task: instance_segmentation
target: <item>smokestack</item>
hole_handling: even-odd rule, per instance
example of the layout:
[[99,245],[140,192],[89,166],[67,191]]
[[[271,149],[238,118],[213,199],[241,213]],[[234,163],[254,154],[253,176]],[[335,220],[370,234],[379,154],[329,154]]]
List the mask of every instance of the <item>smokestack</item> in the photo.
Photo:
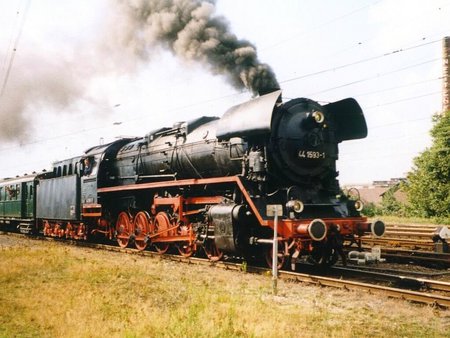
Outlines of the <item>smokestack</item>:
[[126,16],[119,26],[118,37],[109,35],[115,42],[121,41],[123,49],[128,49],[132,48],[134,55],[146,62],[153,51],[156,44],[169,50],[175,55],[189,61],[193,60],[202,63],[214,74],[220,74],[225,76],[231,85],[238,89],[248,88],[255,96],[271,92],[280,88],[273,71],[269,65],[260,62],[257,55],[256,47],[246,40],[239,39],[230,31],[228,22],[222,17],[214,15],[215,7],[215,0],[137,0],[133,1],[120,1],[118,9],[121,14]]
[[450,110],[450,36],[448,36],[443,39],[443,74],[442,107],[443,112]]

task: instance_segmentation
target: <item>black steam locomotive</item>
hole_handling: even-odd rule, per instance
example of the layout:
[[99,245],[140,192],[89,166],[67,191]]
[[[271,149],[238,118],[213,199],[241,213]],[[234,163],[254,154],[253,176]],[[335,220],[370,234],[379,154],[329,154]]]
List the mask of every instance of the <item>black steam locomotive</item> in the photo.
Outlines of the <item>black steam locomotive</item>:
[[[4,214],[2,220],[15,223],[25,231],[42,231],[45,235],[78,239],[100,236],[115,240],[123,247],[133,244],[141,250],[151,247],[162,253],[173,247],[183,256],[189,256],[199,251],[205,252],[210,259],[219,260],[223,254],[251,257],[264,255],[270,265],[273,239],[274,213],[279,214],[278,229],[278,261],[281,266],[290,256],[292,264],[302,255],[308,255],[318,263],[329,264],[336,262],[344,240],[358,242],[359,237],[368,232],[380,237],[384,232],[384,224],[380,221],[370,223],[359,214],[363,204],[340,193],[335,163],[338,158],[338,144],[343,141],[364,138],[368,133],[362,109],[354,99],[347,99],[325,105],[303,98],[281,103],[281,91],[276,91],[228,109],[222,117],[201,117],[189,122],[176,123],[172,128],[159,128],[138,139],[121,139],[112,143],[91,148],[84,155],[55,163],[52,172],[29,177],[35,188],[34,212],[31,217],[8,217]],[[0,196],[4,187],[14,184],[9,179],[0,183]]]

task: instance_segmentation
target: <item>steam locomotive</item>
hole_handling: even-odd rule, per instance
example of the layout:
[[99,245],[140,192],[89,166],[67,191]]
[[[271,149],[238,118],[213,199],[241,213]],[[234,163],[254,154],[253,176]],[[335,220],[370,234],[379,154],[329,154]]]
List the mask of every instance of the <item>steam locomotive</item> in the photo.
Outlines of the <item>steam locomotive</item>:
[[[337,261],[344,241],[360,243],[360,236],[370,232],[377,236],[383,236],[385,227],[382,221],[369,222],[360,214],[362,203],[343,194],[338,185],[336,166],[339,142],[367,137],[367,127],[363,113],[357,102],[350,98],[324,105],[303,97],[282,103],[280,91],[275,91],[228,109],[222,117],[201,117],[188,122],[175,123],[171,128],[158,128],[140,138],[123,138],[111,143],[90,148],[83,155],[54,163],[52,171],[0,181],[0,220],[5,226],[16,227],[22,232],[40,232],[47,236],[85,240],[98,237],[116,241],[122,248],[133,244],[139,251],[150,247],[163,254],[172,248],[185,257],[202,251],[212,260],[220,260],[223,256],[264,257],[271,266],[273,241],[278,241],[278,264],[282,267],[289,259],[293,267],[302,256],[307,256],[317,263],[330,265]],[[276,222],[278,235],[275,240],[273,229]]]

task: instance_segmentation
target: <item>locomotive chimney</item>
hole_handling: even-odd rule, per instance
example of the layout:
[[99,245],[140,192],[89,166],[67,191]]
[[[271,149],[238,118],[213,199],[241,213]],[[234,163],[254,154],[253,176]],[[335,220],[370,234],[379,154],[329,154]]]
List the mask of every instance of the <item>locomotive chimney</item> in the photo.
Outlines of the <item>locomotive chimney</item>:
[[442,106],[442,111],[444,112],[450,110],[450,36],[448,36],[443,39],[443,73]]
[[[263,88],[258,90],[259,97],[273,92],[276,91],[280,90],[280,88],[277,88],[273,87],[271,88]],[[281,92],[276,102],[277,103],[282,103],[282,95]]]

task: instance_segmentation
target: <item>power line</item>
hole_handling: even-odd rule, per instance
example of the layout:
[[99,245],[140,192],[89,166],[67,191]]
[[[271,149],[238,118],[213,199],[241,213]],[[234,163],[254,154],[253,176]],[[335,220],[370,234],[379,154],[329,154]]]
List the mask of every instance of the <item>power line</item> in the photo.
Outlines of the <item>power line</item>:
[[359,60],[346,64],[334,67],[303,75],[280,81],[280,83],[286,83],[310,77],[315,76],[329,72],[338,70],[359,64],[379,59],[385,57],[397,54],[408,51],[425,46],[439,42],[441,42],[441,38],[437,40],[435,40],[421,44],[405,48],[396,49],[396,50],[379,55]]
[[3,96],[9,77],[12,67],[19,42],[22,34],[28,11],[29,8],[32,0],[28,0],[25,8],[23,18],[20,24],[19,31],[15,41],[10,59],[6,72],[6,74],[0,92],[0,98]]
[[[4,148],[0,148],[0,152],[15,149],[21,146],[35,144],[78,134],[95,130],[103,129],[105,127],[94,127],[96,128],[85,129],[62,135],[44,139],[34,141],[23,144],[19,146],[15,146]],[[166,110],[165,112],[168,112],[180,110],[211,102],[217,101],[239,95],[240,95],[245,91],[239,91],[241,92],[226,95],[219,97],[205,100],[187,105],[181,106]],[[365,110],[387,105],[393,104],[399,102],[411,100],[427,96],[434,95],[441,92],[435,92],[427,94],[411,97],[389,102],[366,108]],[[413,65],[394,70],[389,72],[377,75],[375,78],[383,76],[415,67],[422,65],[427,63],[434,62],[441,59],[433,59]],[[333,89],[344,87],[356,83],[370,80],[371,78],[363,79],[332,88],[319,92],[307,95],[312,95],[332,90]],[[133,119],[129,119],[127,122],[135,121],[139,119],[139,117]]]
[[319,94],[327,92],[356,84],[364,82],[382,77],[389,75],[406,70],[424,65],[430,63],[431,63],[442,60],[438,58],[435,59],[432,59],[408,66],[400,68],[395,69],[391,71],[383,73],[380,73],[374,76],[369,77],[357,80],[337,86],[333,87],[327,89],[312,93],[308,93],[307,96],[310,96]]
[[[343,65],[333,68],[323,70],[315,73],[307,74],[303,76],[286,80],[280,82],[283,83],[293,81],[297,79],[319,74],[334,70],[343,68],[377,59],[382,57],[391,55],[410,50],[435,43],[441,40],[436,40],[405,48],[401,48],[384,54]],[[392,71],[380,74],[374,77],[359,80],[345,84],[308,95],[312,95],[325,92],[358,83],[390,74],[408,69],[422,65],[427,63],[434,62],[441,59],[435,59],[394,70]],[[184,109],[205,103],[211,102],[234,96],[242,94],[242,90],[241,92],[215,98],[168,110],[167,112],[174,110]],[[58,138],[74,135],[93,130],[102,129],[102,127],[93,128],[79,131],[51,138],[38,140],[24,144],[25,145],[39,143]],[[395,101],[375,106],[376,107],[413,99],[420,97],[437,94],[435,93],[432,93],[424,95]],[[15,149],[17,147],[9,147],[7,148],[0,149],[0,151]],[[136,118],[125,121],[128,122],[140,119]],[[368,109],[372,109],[372,107],[367,108]]]
[[[0,148],[0,152],[15,149],[21,146],[41,143],[52,140],[74,135],[105,128],[103,125],[102,127],[98,127],[80,130],[70,133],[53,137],[48,138],[34,141],[23,144],[19,146],[15,146],[4,148]],[[170,112],[184,109],[207,103],[213,102],[239,95],[243,94],[243,91],[239,91],[241,92],[226,95],[216,98],[205,100],[191,104],[186,105],[173,108],[165,111],[166,113]],[[399,102],[417,99],[423,97],[427,96],[434,95],[441,92],[435,92],[402,99],[394,101],[388,102],[374,106],[365,108],[365,110],[376,108],[381,106],[393,104]],[[434,59],[429,61],[423,62],[418,64],[405,67],[380,75],[382,76],[393,73],[427,63],[435,61],[440,59]],[[129,119],[127,122],[135,121],[139,119],[139,117],[133,119]],[[361,82],[369,79],[364,79],[351,83]],[[346,84],[342,86],[350,85],[350,84]]]
[[5,54],[2,62],[1,73],[4,73],[5,69],[6,66],[8,62],[8,58],[10,55],[12,50],[13,40],[15,34],[16,26],[18,22],[20,13],[20,4],[19,7],[16,11],[16,14],[15,19],[11,26],[11,28],[10,35],[8,40],[9,40]]
[[431,120],[432,119],[428,116],[429,117],[415,119],[409,120],[403,120],[398,122],[394,122],[380,125],[372,126],[371,125],[370,130],[387,127],[389,126],[414,122],[427,120]]
[[384,92],[386,92],[398,89],[403,88],[411,87],[416,85],[421,84],[432,82],[443,79],[443,77],[442,76],[437,78],[420,81],[410,83],[403,85],[392,87],[387,88],[369,92],[367,92],[360,94],[355,94],[354,97],[359,97],[376,94]]
[[369,7],[374,6],[381,2],[381,0],[379,0],[372,3],[364,6],[345,14],[334,18],[326,22],[321,23],[311,29],[307,30],[309,31],[300,32],[291,37],[277,42],[269,46],[267,46],[260,49],[263,51],[269,49],[273,49],[273,48],[295,39],[296,39],[300,36],[306,35],[307,34],[317,29],[319,29],[329,25],[336,22],[353,15]]
[[[24,146],[41,143],[48,141],[66,137],[75,135],[96,130],[104,129],[109,126],[103,126],[84,129],[62,135],[60,135],[43,139],[32,141],[18,145],[13,146],[4,148],[0,148],[0,152],[5,151],[16,149]],[[236,93],[224,95],[222,96],[193,103],[168,109],[160,112],[162,113],[167,113],[185,109],[216,101],[218,101],[240,95],[246,93],[243,90]],[[139,120],[142,117],[135,117],[137,118],[129,119],[123,123],[127,123],[133,121]]]
[[435,91],[437,92],[426,93],[428,94],[419,95],[411,97],[401,99],[388,102],[365,108],[365,110],[371,109],[379,107],[393,104],[401,102],[413,100],[421,98],[438,94],[441,94],[441,91]]

